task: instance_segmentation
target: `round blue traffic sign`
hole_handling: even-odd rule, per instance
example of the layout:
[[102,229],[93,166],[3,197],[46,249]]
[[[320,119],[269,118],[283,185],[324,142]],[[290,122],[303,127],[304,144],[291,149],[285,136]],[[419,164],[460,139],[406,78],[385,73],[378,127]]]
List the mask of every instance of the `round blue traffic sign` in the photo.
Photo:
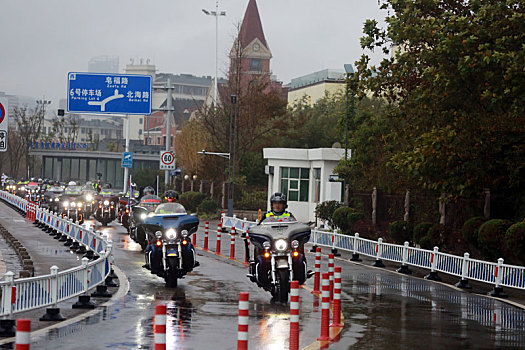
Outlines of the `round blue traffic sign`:
[[1,102],[0,103],[0,124],[2,123],[5,117],[6,113],[6,112],[5,108]]

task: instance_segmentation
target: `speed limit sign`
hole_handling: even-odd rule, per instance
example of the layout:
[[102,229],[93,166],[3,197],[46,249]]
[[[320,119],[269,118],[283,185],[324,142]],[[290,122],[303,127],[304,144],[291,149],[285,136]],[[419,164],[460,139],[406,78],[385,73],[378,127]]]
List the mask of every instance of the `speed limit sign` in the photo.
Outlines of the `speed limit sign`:
[[174,170],[175,168],[175,155],[170,151],[165,151],[160,154],[160,167],[159,165],[160,170]]

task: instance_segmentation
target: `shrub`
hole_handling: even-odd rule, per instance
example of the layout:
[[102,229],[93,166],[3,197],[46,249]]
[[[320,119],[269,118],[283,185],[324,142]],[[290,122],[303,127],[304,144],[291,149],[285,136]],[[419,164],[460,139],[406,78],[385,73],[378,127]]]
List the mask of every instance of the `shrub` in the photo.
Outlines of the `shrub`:
[[519,222],[510,226],[507,230],[505,235],[507,246],[511,255],[511,256],[516,263],[522,263],[525,256],[525,222]]
[[445,226],[442,224],[436,223],[431,226],[428,231],[427,235],[431,240],[434,246],[438,246],[442,245],[445,240]]
[[180,195],[179,202],[185,207],[188,212],[195,212],[197,211],[197,207],[199,206],[206,196],[200,192],[188,191],[189,192],[185,192]]
[[470,243],[476,247],[478,247],[478,232],[479,228],[483,223],[487,221],[486,219],[482,217],[477,216],[469,219],[463,224],[462,231],[463,238],[469,243]]
[[483,225],[480,226],[478,233],[478,244],[480,250],[486,259],[494,260],[502,256],[504,252],[505,236],[507,229],[511,226],[511,222],[507,220],[497,219],[487,220]]
[[424,237],[427,236],[429,230],[432,226],[432,223],[428,222],[422,222],[420,223],[414,227],[413,234],[413,241],[417,244],[421,245],[422,243],[421,242]]
[[396,221],[389,224],[389,231],[394,242],[398,244],[404,244],[405,241],[411,241],[413,234],[413,229],[412,225],[408,222],[404,221]]
[[433,249],[435,245],[434,243],[433,245],[432,238],[428,235],[421,238],[419,244],[422,249],[433,250]]
[[334,211],[333,216],[333,225],[341,230],[345,234],[351,234],[352,229],[355,223],[359,220],[363,218],[363,213],[359,212],[355,209],[350,207],[339,207]]
[[334,225],[333,216],[335,211],[342,206],[340,202],[338,201],[333,200],[329,201],[326,201],[318,204],[315,210],[316,215],[319,219],[327,221],[330,226],[330,227],[334,227]]
[[217,213],[219,208],[219,204],[215,199],[211,198],[206,198],[201,202],[197,208],[197,213],[202,214],[215,214]]
[[243,191],[241,200],[237,204],[237,206],[245,210],[256,210],[261,209],[264,211],[266,210],[267,206],[268,195],[266,191]]

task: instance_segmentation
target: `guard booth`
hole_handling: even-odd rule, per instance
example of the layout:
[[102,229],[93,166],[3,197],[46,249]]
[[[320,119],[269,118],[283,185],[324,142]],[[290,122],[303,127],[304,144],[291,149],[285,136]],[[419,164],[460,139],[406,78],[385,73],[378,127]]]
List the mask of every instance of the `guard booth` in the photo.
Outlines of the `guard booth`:
[[[122,168],[122,153],[112,152],[70,151],[59,151],[40,149],[32,149],[30,155],[42,157],[42,164],[41,177],[61,181],[77,181],[83,183],[87,181],[93,181],[97,179],[96,174],[101,173],[103,183],[111,183],[114,188],[124,188],[124,168]],[[140,169],[148,169],[159,170],[159,158],[158,154],[142,154],[134,153],[132,171]]]
[[344,190],[341,182],[337,180],[337,175],[333,174],[333,170],[344,156],[344,149],[334,148],[300,149],[292,148],[263,148],[263,156],[268,161],[265,171],[268,176],[268,210],[270,210],[269,199],[274,192],[281,192],[287,195],[288,201],[288,211],[292,212],[299,221],[315,221],[315,209],[318,203],[330,200],[344,201]]

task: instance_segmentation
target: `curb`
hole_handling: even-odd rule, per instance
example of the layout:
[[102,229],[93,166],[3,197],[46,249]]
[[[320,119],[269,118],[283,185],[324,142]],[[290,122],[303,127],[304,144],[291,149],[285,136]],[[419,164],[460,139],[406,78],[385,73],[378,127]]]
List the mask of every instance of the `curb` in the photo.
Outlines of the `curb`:
[[0,233],[6,241],[16,253],[18,255],[20,263],[23,269],[19,273],[19,278],[32,277],[34,276],[34,269],[33,262],[27,250],[20,241],[11,234],[4,226],[0,224]]

